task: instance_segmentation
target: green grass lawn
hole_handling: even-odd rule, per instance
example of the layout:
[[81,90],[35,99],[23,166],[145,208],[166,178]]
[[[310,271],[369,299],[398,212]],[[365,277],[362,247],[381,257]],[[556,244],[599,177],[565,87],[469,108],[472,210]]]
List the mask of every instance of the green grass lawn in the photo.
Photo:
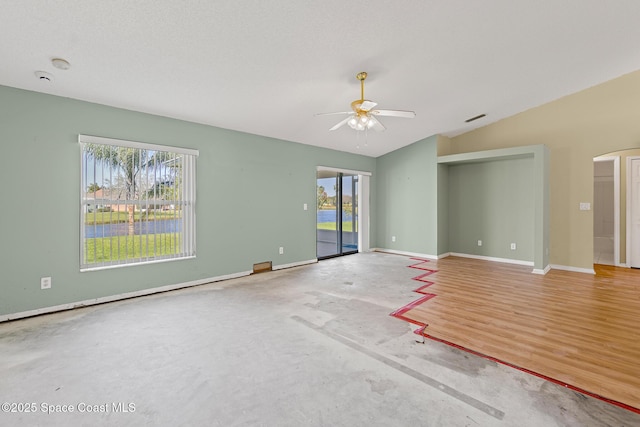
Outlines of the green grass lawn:
[[86,239],[86,264],[100,263],[118,260],[134,259],[144,257],[152,257],[179,253],[181,240],[181,235],[173,233],[157,234],[116,236],[101,238],[94,238]]
[[[317,229],[322,230],[336,230],[336,222],[325,222],[321,223],[317,223]],[[348,232],[352,232],[353,230],[352,231],[353,224],[352,226],[352,221],[347,221],[343,222],[343,231]]]
[[[92,212],[85,215],[85,224],[90,225],[99,224],[128,223],[128,212]],[[134,214],[134,221],[137,222],[141,220],[151,220],[172,219],[181,218],[181,211],[172,211],[148,212],[148,213],[136,211]]]

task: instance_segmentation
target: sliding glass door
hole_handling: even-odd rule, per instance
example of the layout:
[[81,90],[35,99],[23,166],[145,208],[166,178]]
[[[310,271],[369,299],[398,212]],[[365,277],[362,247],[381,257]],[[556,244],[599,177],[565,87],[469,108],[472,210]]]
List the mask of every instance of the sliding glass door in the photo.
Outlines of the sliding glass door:
[[357,219],[357,206],[358,196],[357,192],[358,176],[341,174],[341,201],[340,205],[342,205],[340,227],[340,245],[342,254],[353,253],[358,251],[358,237],[357,232],[358,228]]
[[319,170],[317,177],[317,255],[318,259],[343,255],[358,252],[358,175]]

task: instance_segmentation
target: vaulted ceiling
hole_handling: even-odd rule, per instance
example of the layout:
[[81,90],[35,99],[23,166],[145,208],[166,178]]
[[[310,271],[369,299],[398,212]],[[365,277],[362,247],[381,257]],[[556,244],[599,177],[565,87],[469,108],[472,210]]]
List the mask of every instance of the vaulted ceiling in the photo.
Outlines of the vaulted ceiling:
[[[484,1],[462,0],[322,0],[107,0],[4,0],[0,12],[0,84],[175,118],[291,141],[377,157],[434,134],[457,135],[640,68],[640,2],[636,0],[488,0]],[[378,103],[378,108],[416,111],[416,119],[381,117],[387,131],[359,133],[346,126],[329,132],[340,116],[314,116],[318,113],[349,110],[349,104],[361,95],[356,73],[368,71],[364,97]],[[50,60],[62,57],[72,65],[68,70],[55,69]],[[42,70],[53,75],[52,82],[38,79],[33,72]],[[464,120],[481,114],[486,117],[467,124]]]

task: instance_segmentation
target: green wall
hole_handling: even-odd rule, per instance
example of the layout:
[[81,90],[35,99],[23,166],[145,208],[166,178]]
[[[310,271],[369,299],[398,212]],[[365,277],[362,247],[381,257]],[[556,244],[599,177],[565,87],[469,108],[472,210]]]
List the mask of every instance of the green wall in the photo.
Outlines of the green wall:
[[[376,218],[376,240],[378,248],[411,253],[434,255],[438,253],[438,196],[437,137],[433,136],[377,158],[376,181],[377,185]],[[396,241],[392,242],[392,236],[396,236]]]
[[[3,208],[1,254],[0,315],[4,315],[158,287],[195,281],[252,270],[253,263],[272,260],[275,266],[315,259],[315,191],[316,169],[318,165],[372,172],[371,187],[376,188],[376,159],[242,133],[80,101],[0,86],[0,139],[4,161],[0,169]],[[197,164],[197,259],[79,273],[79,238],[80,156],[78,134],[83,134],[198,149],[200,153]],[[52,289],[40,290],[40,277],[52,276]],[[371,245],[376,245],[375,212],[372,212]],[[375,206],[375,191],[371,190],[371,207]],[[277,254],[280,246],[286,248],[283,255]],[[311,208],[307,211],[302,210],[305,202]]]
[[[377,182],[376,225],[377,247],[382,250],[426,256],[437,256],[456,253],[529,262],[534,264],[535,272],[542,272],[548,265],[548,151],[541,145],[437,157],[438,137],[432,136],[378,158],[376,173]],[[510,243],[516,243],[516,250],[510,250]],[[483,246],[477,246],[477,240],[483,240]]]
[[[438,136],[429,137],[376,159],[95,104],[0,86],[0,139],[3,148],[2,185],[3,216],[1,253],[0,316],[160,287],[193,282],[249,271],[255,262],[272,261],[275,267],[316,259],[315,206],[317,165],[371,172],[371,246],[392,251],[436,256],[452,252],[533,261],[539,270],[548,264],[548,157],[543,147],[524,147],[511,154],[485,152],[438,157]],[[197,168],[197,255],[196,259],[84,272],[79,272],[79,243],[80,151],[77,134],[83,134],[199,149]],[[52,276],[51,290],[40,290],[40,277]],[[517,242],[517,251],[508,249],[511,242]],[[280,246],[285,248],[283,256],[277,253]],[[479,238],[485,243],[481,248],[476,245]]]
[[[518,260],[534,262],[534,218],[535,220],[533,157],[450,165],[448,174],[449,216],[448,227],[450,252]],[[510,250],[510,243],[516,243],[516,250]],[[483,246],[478,246],[478,240],[482,240]]]

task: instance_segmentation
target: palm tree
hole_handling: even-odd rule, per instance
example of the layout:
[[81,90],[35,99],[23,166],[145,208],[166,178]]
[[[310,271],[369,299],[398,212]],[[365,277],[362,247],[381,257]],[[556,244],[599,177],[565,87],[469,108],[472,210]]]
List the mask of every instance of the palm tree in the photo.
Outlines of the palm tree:
[[[147,151],[138,149],[97,144],[86,144],[85,151],[98,162],[103,162],[113,169],[121,173],[123,180],[126,201],[135,199],[136,191],[136,179],[140,172],[146,164]],[[128,207],[128,214],[129,234],[134,235],[134,216],[135,206],[131,203]]]
[[322,207],[326,204],[327,200],[327,193],[325,192],[325,188],[322,186],[317,186],[317,209],[322,209]]
[[[173,153],[158,151],[151,151],[142,149],[96,144],[86,144],[85,151],[97,162],[102,162],[117,172],[122,179],[125,200],[130,201],[136,200],[138,196],[146,193],[145,190],[146,185],[142,179],[145,171],[147,171],[151,168],[157,168],[162,166],[175,167],[167,164],[176,157]],[[129,234],[134,235],[134,220],[135,204],[132,203],[128,205],[128,214]]]
[[[161,165],[169,169],[168,173],[163,174],[161,178],[155,182],[151,188],[147,191],[146,196],[150,198],[158,199],[168,201],[180,200],[182,196],[181,192],[182,188],[181,184],[182,174],[182,166],[181,157],[177,157],[174,155],[169,156],[156,156],[154,163],[156,167]],[[163,153],[167,155],[172,153]]]

